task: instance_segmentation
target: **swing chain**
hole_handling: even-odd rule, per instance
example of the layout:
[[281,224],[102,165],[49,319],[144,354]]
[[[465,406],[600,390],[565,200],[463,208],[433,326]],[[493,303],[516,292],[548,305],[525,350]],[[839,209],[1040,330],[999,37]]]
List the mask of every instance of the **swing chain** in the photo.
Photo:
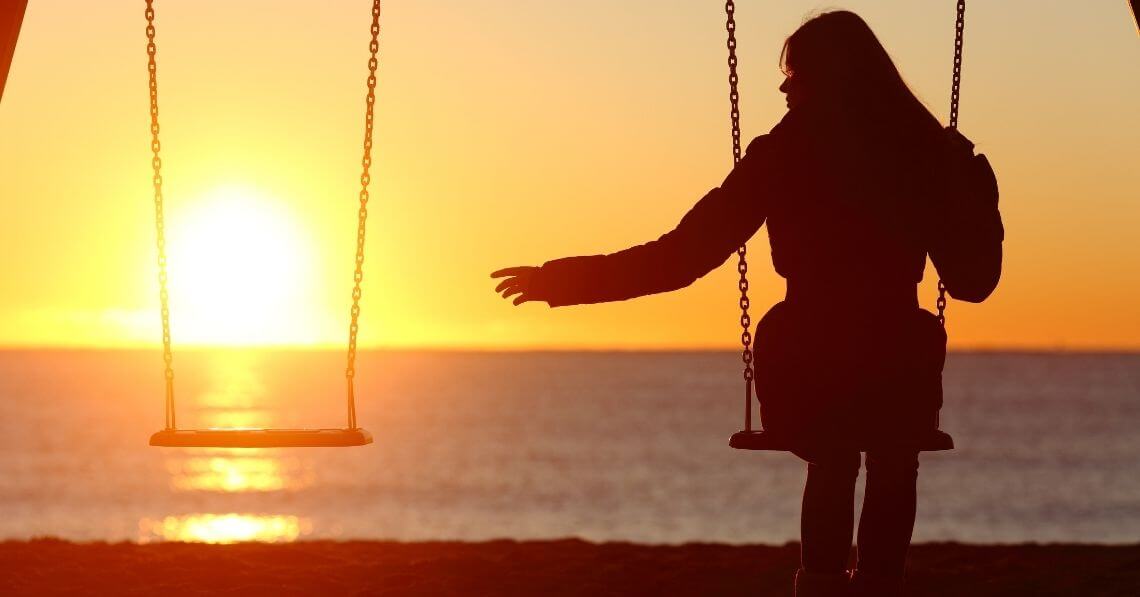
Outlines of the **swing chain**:
[[734,0],[727,0],[725,6],[727,17],[726,21],[728,58],[730,94],[729,96],[731,108],[730,112],[732,141],[733,162],[734,167],[742,158],[741,143],[739,100],[737,67],[738,63],[736,52],[737,43],[735,36],[736,25],[734,15],[735,11]]
[[955,130],[958,126],[958,119],[961,76],[964,35],[965,0],[958,0],[956,16],[951,97],[949,120],[949,126]]
[[[951,129],[957,130],[959,107],[962,60],[964,35],[965,0],[957,0],[951,94],[950,102],[949,125]],[[946,293],[946,288],[941,278],[938,282],[937,317],[939,322],[944,328],[946,320],[945,313],[947,304]]]
[[167,266],[165,230],[164,226],[164,209],[163,178],[161,172],[162,161],[160,155],[161,145],[159,136],[160,128],[159,122],[156,50],[153,0],[146,0],[145,8],[149,85],[149,105],[153,177],[152,178],[155,212],[157,259],[163,350],[165,390],[165,423],[168,430],[176,427],[175,418],[172,357]]
[[359,195],[358,223],[356,245],[354,280],[350,313],[349,340],[346,373],[347,388],[348,428],[357,429],[354,394],[355,363],[357,351],[358,322],[360,311],[361,285],[363,278],[363,267],[365,252],[365,236],[368,211],[370,175],[372,159],[375,93],[377,78],[379,39],[380,28],[379,21],[381,6],[380,0],[373,0],[372,8],[371,37],[369,48],[368,70],[364,138],[363,144],[362,171],[360,178],[361,189]]
[[[750,301],[748,296],[749,282],[747,277],[748,267],[746,258],[747,252],[747,245],[742,245],[737,249],[738,261],[737,269],[740,276],[738,286],[740,293],[739,306],[741,310],[740,323],[742,330],[741,336],[743,369],[743,375],[745,383],[745,417],[746,429],[751,430],[751,415],[752,385],[754,374],[753,364],[751,322],[749,313]],[[727,62],[729,69],[730,105],[733,163],[734,167],[742,160],[737,62],[736,52],[737,43],[735,35],[736,26],[734,0],[725,1],[728,58]]]

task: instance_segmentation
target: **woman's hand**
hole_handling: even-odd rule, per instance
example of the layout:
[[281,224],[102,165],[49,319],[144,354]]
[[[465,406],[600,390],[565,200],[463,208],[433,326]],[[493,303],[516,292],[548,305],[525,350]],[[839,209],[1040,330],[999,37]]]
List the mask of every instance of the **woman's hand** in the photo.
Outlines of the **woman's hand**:
[[502,294],[503,298],[508,299],[517,294],[512,303],[517,306],[525,302],[543,300],[532,293],[531,283],[539,268],[534,266],[516,266],[498,270],[490,274],[492,278],[506,277],[506,279],[499,283],[495,291]]

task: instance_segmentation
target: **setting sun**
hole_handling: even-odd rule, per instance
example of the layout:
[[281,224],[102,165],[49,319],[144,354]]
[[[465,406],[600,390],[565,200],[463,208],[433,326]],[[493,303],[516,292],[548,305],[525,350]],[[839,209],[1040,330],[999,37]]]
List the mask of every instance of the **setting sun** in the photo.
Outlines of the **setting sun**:
[[310,325],[313,303],[310,290],[314,282],[313,249],[303,227],[285,208],[254,190],[240,187],[221,187],[181,210],[174,209],[168,217],[170,300],[173,334],[177,343],[214,345],[304,343],[312,341],[314,333]]

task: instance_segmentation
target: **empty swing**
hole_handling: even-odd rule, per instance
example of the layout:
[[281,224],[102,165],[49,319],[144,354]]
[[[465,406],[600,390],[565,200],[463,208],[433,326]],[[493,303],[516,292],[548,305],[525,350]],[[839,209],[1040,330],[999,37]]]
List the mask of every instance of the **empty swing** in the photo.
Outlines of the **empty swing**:
[[180,429],[176,426],[165,245],[163,198],[159,133],[156,54],[153,0],[146,0],[146,28],[150,97],[151,141],[155,214],[156,218],[158,276],[160,296],[165,386],[165,427],[150,437],[149,445],[169,447],[215,447],[238,448],[299,447],[343,447],[364,445],[373,442],[370,433],[357,425],[354,397],[355,363],[364,251],[365,229],[369,191],[379,31],[380,0],[372,0],[371,20],[364,137],[355,262],[346,368],[347,394],[346,398],[347,418],[346,427],[337,429],[277,429],[243,428]]
[[[741,340],[743,347],[742,358],[744,365],[743,374],[745,385],[745,404],[744,429],[733,434],[728,442],[731,448],[749,450],[790,451],[796,447],[796,439],[752,427],[753,380],[754,376],[751,323],[749,312],[746,245],[738,248],[738,263],[741,317],[740,322],[742,329]],[[726,22],[731,112],[731,129],[734,166],[741,161],[740,122],[734,9],[734,0],[727,0],[725,5],[727,16]],[[957,130],[964,24],[965,0],[957,0],[949,128]],[[935,418],[935,426],[907,443],[900,443],[895,446],[922,451],[941,451],[954,449],[953,437],[939,429]],[[939,322],[945,327],[946,287],[940,279],[938,283],[937,315]]]

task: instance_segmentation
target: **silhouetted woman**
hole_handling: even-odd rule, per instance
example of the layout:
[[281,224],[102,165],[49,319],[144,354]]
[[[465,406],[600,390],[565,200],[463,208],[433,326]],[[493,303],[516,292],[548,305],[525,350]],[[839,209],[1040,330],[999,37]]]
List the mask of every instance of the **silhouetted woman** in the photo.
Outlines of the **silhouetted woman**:
[[[537,267],[511,267],[491,275],[506,278],[496,289],[515,302],[544,301],[554,306],[614,301],[683,288],[724,262],[766,222],[775,270],[788,281],[786,297],[763,317],[755,334],[756,382],[765,430],[791,438],[808,467],[801,522],[802,564],[796,580],[798,595],[892,595],[900,592],[916,511],[917,453],[907,442],[937,425],[946,337],[936,317],[918,307],[916,292],[929,253],[953,297],[976,302],[989,296],[1000,273],[1002,230],[996,202],[996,184],[988,167],[968,184],[962,182],[972,157],[972,144],[944,128],[907,87],[885,50],[861,17],[841,10],[811,18],[787,39],[781,58],[788,112],[769,134],[756,138],[723,184],[703,197],[672,231],[652,242],[611,254],[558,259]],[[849,582],[847,568],[854,523],[854,489],[862,451],[866,451],[867,485],[858,532],[858,562]]]

